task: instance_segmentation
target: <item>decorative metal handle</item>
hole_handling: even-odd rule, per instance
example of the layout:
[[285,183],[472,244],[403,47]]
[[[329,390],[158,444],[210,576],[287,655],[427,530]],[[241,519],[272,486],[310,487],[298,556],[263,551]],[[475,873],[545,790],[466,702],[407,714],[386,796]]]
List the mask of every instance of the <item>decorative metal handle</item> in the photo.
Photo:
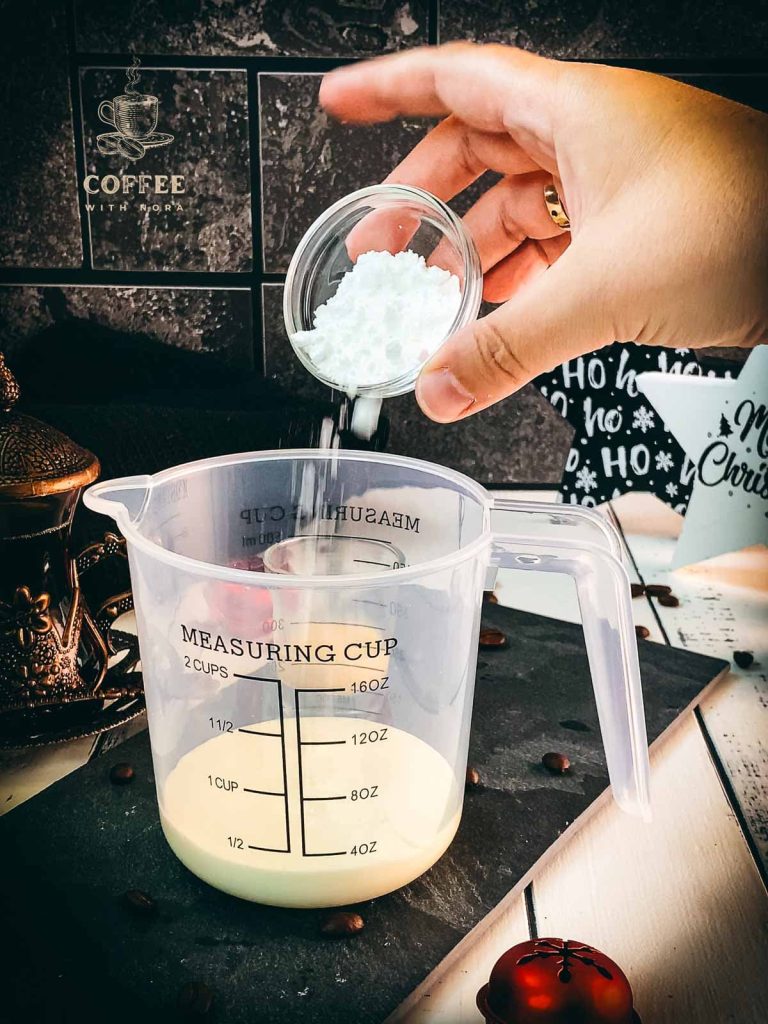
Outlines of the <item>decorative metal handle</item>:
[[[96,688],[101,685],[107,670],[109,657],[119,653],[114,645],[111,631],[114,621],[122,614],[133,609],[132,591],[128,589],[104,598],[95,610],[84,609],[83,628],[88,630],[99,648],[104,649]],[[105,533],[102,539],[87,546],[75,559],[75,570],[79,578],[107,559],[117,557],[127,559],[125,539],[111,531]],[[122,670],[126,670],[127,666],[121,665]]]

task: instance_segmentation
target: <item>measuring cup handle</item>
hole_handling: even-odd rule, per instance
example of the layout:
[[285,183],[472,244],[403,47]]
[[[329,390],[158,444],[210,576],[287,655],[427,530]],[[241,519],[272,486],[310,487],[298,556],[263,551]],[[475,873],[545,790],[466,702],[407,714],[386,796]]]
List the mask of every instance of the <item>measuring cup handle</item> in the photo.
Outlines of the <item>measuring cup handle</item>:
[[576,547],[571,540],[516,535],[494,534],[492,562],[496,567],[559,573],[571,576],[576,584],[589,663],[610,779],[616,801],[627,812],[650,820],[649,765],[638,655],[632,615],[629,579],[619,559],[603,545],[582,540]]
[[582,541],[588,541],[603,546],[621,561],[623,549],[619,532],[610,520],[596,512],[579,506],[561,505],[544,505],[540,502],[534,502],[495,498],[493,507],[494,527],[498,518],[497,513],[503,513],[504,532],[523,532],[528,534],[540,528],[550,538],[552,534],[552,527],[556,526],[558,539],[570,538],[578,544]]

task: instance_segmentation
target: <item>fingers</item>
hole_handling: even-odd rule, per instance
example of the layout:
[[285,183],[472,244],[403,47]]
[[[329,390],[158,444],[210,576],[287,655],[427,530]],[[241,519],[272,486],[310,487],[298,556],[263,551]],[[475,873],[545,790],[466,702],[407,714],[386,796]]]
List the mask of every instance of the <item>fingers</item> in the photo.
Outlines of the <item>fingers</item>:
[[554,162],[551,116],[558,111],[557,85],[559,73],[558,63],[515,48],[458,43],[436,48],[423,48],[337,69],[325,76],[320,88],[320,102],[325,109],[341,120],[359,123],[387,121],[397,116],[440,116],[452,113],[471,127],[490,133],[523,133],[529,143],[535,139],[537,149],[544,147]]
[[383,208],[373,210],[367,214],[350,230],[345,243],[350,260],[354,263],[362,254],[372,250],[389,252],[393,255],[406,249],[421,224],[421,219],[416,210]]
[[507,256],[528,239],[546,239],[564,234],[563,229],[557,227],[548,212],[544,199],[544,188],[552,179],[546,171],[503,179],[482,195],[463,218],[465,226],[475,241],[484,273]]
[[423,411],[437,422],[451,422],[474,413],[517,391],[536,376],[571,358],[612,342],[615,337],[610,300],[612,275],[603,256],[604,246],[590,246],[581,238],[545,273],[541,273],[524,289],[503,306],[454,335],[430,360],[417,382],[416,396]]
[[425,189],[445,201],[451,199],[474,181],[488,169],[509,175],[520,174],[538,170],[538,164],[506,133],[486,133],[475,130],[454,116],[449,116],[427,134],[387,177],[384,182],[411,185]]
[[505,302],[516,292],[550,267],[565,251],[570,243],[570,235],[565,233],[554,238],[539,240],[528,239],[514,252],[493,267],[484,277],[483,297],[485,301],[495,304]]

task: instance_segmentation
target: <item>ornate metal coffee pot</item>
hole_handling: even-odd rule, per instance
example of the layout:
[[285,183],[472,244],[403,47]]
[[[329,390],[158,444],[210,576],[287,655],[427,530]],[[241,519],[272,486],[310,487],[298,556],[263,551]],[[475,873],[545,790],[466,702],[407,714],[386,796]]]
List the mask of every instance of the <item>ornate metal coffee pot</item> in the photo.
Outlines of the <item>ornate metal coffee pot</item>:
[[113,533],[89,547],[75,560],[69,549],[72,520],[82,488],[97,478],[100,469],[97,457],[54,428],[34,418],[15,411],[20,389],[0,352],[0,721],[7,724],[9,717],[27,712],[27,724],[41,722],[41,714],[28,714],[83,701],[98,702],[99,708],[110,698],[125,696],[136,684],[112,686],[105,682],[109,658],[114,653],[108,629],[118,613],[131,607],[130,591],[100,601],[92,615],[80,587],[80,575],[108,556],[125,557],[124,541]]

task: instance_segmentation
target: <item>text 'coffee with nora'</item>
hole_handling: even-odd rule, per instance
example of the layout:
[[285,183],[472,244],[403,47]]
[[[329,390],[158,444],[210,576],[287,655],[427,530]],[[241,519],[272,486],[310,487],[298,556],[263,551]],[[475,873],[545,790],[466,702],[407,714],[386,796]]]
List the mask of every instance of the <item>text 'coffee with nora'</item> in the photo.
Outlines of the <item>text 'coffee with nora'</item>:
[[[134,163],[144,159],[150,151],[164,148],[174,141],[174,135],[157,130],[160,113],[157,96],[139,92],[139,59],[134,57],[132,66],[127,69],[124,91],[111,99],[103,100],[98,105],[98,119],[113,130],[99,133],[96,137],[96,147],[101,156]],[[177,197],[186,192],[185,176],[181,174],[168,172],[139,174],[113,173],[88,173],[81,184],[87,197],[86,208],[88,212],[127,211],[135,197],[148,197],[139,200],[138,207],[141,212],[182,212],[184,208]]]

